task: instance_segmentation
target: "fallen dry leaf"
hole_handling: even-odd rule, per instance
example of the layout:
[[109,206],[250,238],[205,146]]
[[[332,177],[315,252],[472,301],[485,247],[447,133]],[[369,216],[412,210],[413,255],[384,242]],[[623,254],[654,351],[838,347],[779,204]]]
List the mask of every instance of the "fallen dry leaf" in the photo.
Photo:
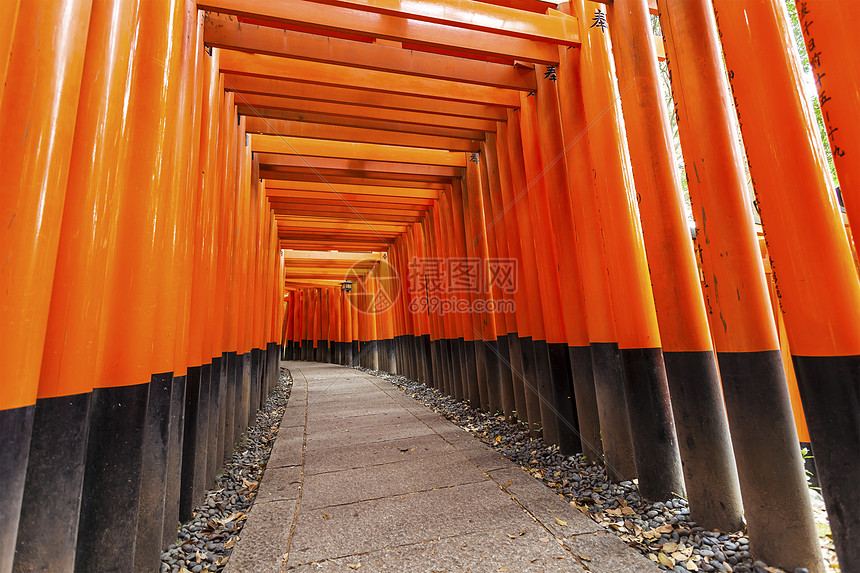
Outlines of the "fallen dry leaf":
[[329,519],[330,517],[330,515],[328,514],[324,514],[323,517],[323,519]]
[[506,572],[508,571],[508,567],[506,566],[502,566],[495,570],[497,572]]
[[232,537],[225,543],[224,547],[227,549],[234,547],[237,539],[236,537]]
[[690,571],[698,571],[699,569],[695,562],[691,561],[687,561],[685,564],[687,570]]
[[678,544],[674,542],[668,542],[664,544],[663,543],[662,550],[663,552],[669,554],[670,554],[677,550]]
[[658,558],[659,562],[669,568],[673,568],[675,565],[675,560],[669,556],[663,553],[659,553]]
[[673,530],[673,526],[669,524],[665,524],[660,526],[655,530],[659,533],[671,533]]
[[358,569],[361,567],[361,563],[357,563],[359,564],[347,564],[347,568],[348,567],[351,569],[357,570]]
[[592,561],[592,559],[586,556],[581,553],[579,553],[577,554],[579,558],[584,560],[587,561]]
[[568,526],[568,523],[558,518],[556,518],[556,523],[561,526]]

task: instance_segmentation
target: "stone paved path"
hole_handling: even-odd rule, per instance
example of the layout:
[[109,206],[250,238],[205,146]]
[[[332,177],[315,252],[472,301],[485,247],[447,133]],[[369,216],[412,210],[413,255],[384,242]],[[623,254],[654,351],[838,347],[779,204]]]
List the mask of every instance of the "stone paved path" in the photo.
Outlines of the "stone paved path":
[[560,571],[610,573],[659,571],[653,563],[568,505],[563,499],[457,426],[408,397],[388,382],[352,369],[327,364],[288,362],[294,381],[290,400],[256,500],[227,568],[228,573],[347,571],[435,572]]

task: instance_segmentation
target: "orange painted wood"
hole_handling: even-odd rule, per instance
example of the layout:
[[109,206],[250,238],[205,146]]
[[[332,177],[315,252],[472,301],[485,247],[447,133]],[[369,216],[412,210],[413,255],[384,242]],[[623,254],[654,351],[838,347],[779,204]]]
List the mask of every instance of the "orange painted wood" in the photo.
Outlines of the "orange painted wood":
[[[66,189],[46,332],[37,397],[46,398],[84,393],[92,389],[92,375],[96,364],[103,292],[106,272],[108,239],[115,226],[116,189],[111,183],[117,172],[117,159],[122,142],[122,102],[130,87],[126,81],[137,0],[124,0],[109,11],[106,3],[96,3],[91,12],[74,138],[71,144],[68,183]],[[17,9],[17,2],[11,2],[0,10]]]
[[234,17],[212,12],[205,12],[205,36],[207,45],[271,55],[288,56],[292,58],[344,65],[357,68],[385,71],[408,75],[448,80],[502,88],[532,91],[535,87],[534,78],[524,68],[478,60],[454,57],[375,43],[362,42],[285,29],[240,22]]
[[[488,105],[475,100],[461,98],[430,96],[421,96],[391,91],[350,87],[348,83],[344,85],[309,82],[305,76],[285,75],[281,77],[261,76],[252,73],[253,68],[236,67],[224,76],[227,90],[250,94],[283,97],[293,99],[359,105],[377,108],[423,112],[467,118],[488,119],[498,120],[504,116],[504,108],[496,105]],[[461,86],[453,84],[447,88],[455,93]],[[390,81],[380,80],[379,86],[388,86]]]
[[316,4],[299,0],[283,0],[275,4],[264,0],[204,0],[197,5],[203,9],[280,23],[297,24],[311,28],[344,32],[441,48],[452,48],[476,55],[502,56],[525,61],[553,64],[557,62],[557,52],[553,45],[524,39],[477,32],[465,29],[414,20],[410,20],[406,26],[404,19],[392,16],[375,14],[337,7],[322,9]]
[[[471,84],[467,84],[432,78],[424,78],[374,70],[360,69],[337,65],[262,54],[256,54],[224,49],[220,63],[222,72],[269,78],[291,79],[295,81],[334,87],[353,88],[379,94],[401,94],[451,102],[471,102],[494,106],[515,107],[518,99],[518,91]],[[439,104],[438,111],[444,111],[443,104]]]
[[280,119],[311,124],[352,127],[412,134],[416,134],[476,140],[483,140],[484,131],[478,131],[456,127],[442,127],[435,125],[426,125],[411,123],[404,123],[383,119],[370,119],[301,111],[293,111],[282,109],[277,109],[261,106],[252,107],[248,105],[238,105],[239,114],[251,117]]
[[437,136],[422,134],[413,134],[356,127],[338,126],[247,116],[246,125],[248,132],[296,137],[391,145],[401,145],[409,147],[426,148],[472,152],[479,150],[479,142],[460,138]]
[[[803,89],[798,57],[791,39],[791,29],[783,10],[772,2],[725,2],[718,0],[714,6],[750,170],[767,240],[769,254],[792,356],[860,356],[860,284],[843,224],[830,185],[821,141]],[[747,58],[747,53],[756,53],[758,58]],[[772,141],[782,141],[784,145],[774,146]]]
[[439,165],[457,167],[465,167],[466,157],[464,153],[428,149],[412,148],[362,143],[332,141],[253,134],[251,138],[251,149],[256,152],[349,159]]

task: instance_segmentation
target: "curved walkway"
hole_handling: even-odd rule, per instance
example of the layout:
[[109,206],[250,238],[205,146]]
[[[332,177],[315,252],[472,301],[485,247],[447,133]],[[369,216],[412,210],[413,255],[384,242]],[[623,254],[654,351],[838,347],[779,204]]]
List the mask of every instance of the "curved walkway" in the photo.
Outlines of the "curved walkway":
[[636,572],[653,573],[659,568],[569,505],[564,500],[463,430],[408,397],[386,381],[350,368],[319,363],[289,362],[293,378],[292,393],[258,495],[227,568],[227,573],[303,571],[481,572],[562,571],[608,573]]

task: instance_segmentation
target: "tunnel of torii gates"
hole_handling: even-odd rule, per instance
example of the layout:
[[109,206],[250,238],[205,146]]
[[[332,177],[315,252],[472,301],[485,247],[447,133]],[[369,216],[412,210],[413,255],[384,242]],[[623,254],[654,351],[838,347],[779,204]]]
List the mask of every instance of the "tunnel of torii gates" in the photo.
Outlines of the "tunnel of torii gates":
[[[536,0],[6,0],[0,3],[0,120],[2,364],[0,374],[0,571],[154,571],[180,520],[188,519],[277,380],[279,358],[355,364],[405,375],[490,412],[503,412],[567,454],[581,452],[616,480],[637,479],[642,495],[655,501],[684,494],[698,524],[730,532],[746,526],[754,556],[779,567],[824,572],[798,443],[810,441],[842,571],[860,572],[860,286],[849,224],[860,225],[860,53],[856,40],[860,1],[798,0],[796,6],[846,211],[842,213],[809,99],[804,95],[799,55],[783,0],[617,0],[609,5],[580,0],[558,5]],[[669,116],[659,82],[659,59],[667,59],[695,230],[691,238]],[[652,15],[658,14],[662,38],[655,36]]]

